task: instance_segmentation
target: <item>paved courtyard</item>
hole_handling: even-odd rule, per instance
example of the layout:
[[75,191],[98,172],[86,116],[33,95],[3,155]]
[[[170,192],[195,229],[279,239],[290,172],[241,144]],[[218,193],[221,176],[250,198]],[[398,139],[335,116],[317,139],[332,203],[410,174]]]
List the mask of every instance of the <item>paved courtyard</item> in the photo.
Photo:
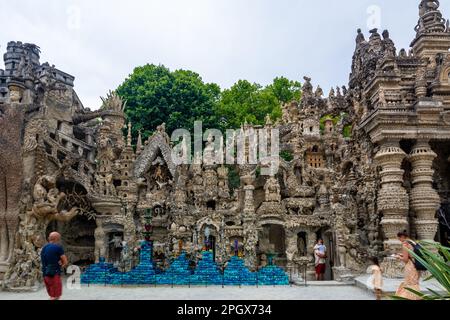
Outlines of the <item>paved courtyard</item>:
[[[185,287],[177,287],[173,288],[169,287],[138,287],[130,288],[94,286],[88,287],[84,286],[78,290],[69,290],[65,287],[63,300],[226,300],[230,301],[247,300],[374,300],[373,295],[366,290],[353,286],[346,286],[330,284],[323,285],[313,285],[306,287],[292,286],[294,287],[247,287],[243,288],[235,287],[195,287],[191,288]],[[26,293],[0,292],[0,300],[48,300],[45,290],[42,289],[36,292]]]
[[[355,279],[355,285],[349,285],[335,281],[309,282],[307,287],[303,286],[288,286],[232,287],[211,286],[177,287],[164,286],[152,287],[136,287],[88,286],[84,285],[79,289],[68,289],[65,282],[63,300],[226,300],[230,301],[251,300],[374,300],[374,295],[368,285],[368,275],[364,275]],[[41,289],[35,292],[12,292],[0,291],[0,300],[48,300],[45,288]],[[401,279],[384,279],[384,292],[387,299],[394,294],[402,281]],[[434,280],[430,281],[421,281],[421,287],[424,293],[428,288],[443,293],[443,288]]]

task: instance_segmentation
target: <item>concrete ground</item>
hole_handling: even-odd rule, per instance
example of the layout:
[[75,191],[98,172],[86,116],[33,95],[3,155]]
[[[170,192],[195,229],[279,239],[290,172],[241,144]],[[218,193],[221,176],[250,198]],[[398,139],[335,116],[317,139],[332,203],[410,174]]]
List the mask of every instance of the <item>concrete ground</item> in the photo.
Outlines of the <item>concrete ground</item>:
[[[395,294],[401,283],[402,283],[403,279],[384,279],[383,291],[388,294]],[[436,280],[424,281],[422,280],[420,283],[420,287],[423,293],[427,293],[428,288],[433,290],[437,292],[443,292],[444,290],[439,284]],[[365,275],[355,279],[356,281],[356,286],[363,289],[371,291],[369,283],[368,282],[370,275]]]
[[[356,278],[355,286],[334,281],[314,282],[309,282],[307,287],[302,286],[254,287],[225,287],[217,286],[177,287],[171,288],[170,286],[148,287],[83,286],[79,289],[69,289],[65,286],[62,300],[208,300],[226,300],[230,301],[263,300],[375,300],[374,295],[367,282],[369,275]],[[35,292],[12,292],[0,291],[0,300],[48,300],[46,290],[42,288]],[[389,299],[389,295],[394,294],[402,280],[398,279],[384,279],[384,287],[385,299]],[[436,281],[421,282],[421,287],[424,293],[428,287],[439,292],[443,290]]]
[[[190,288],[186,287],[177,287],[173,288],[169,287],[124,287],[84,286],[80,289],[70,289],[64,288],[63,300],[210,300],[226,300],[230,301],[249,300],[374,300],[373,294],[366,290],[353,286],[344,285],[334,282],[329,282],[318,285],[312,283],[306,287],[297,286],[269,287],[224,287],[194,287]],[[44,289],[34,292],[28,293],[0,292],[0,300],[47,300],[48,298]]]

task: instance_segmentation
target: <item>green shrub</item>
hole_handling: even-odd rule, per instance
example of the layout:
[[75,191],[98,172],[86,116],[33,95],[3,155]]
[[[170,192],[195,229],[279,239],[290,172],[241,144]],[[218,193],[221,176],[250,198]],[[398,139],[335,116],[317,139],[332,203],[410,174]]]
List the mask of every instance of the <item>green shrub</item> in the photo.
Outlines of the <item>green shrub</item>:
[[287,151],[281,151],[280,153],[280,157],[284,160],[288,162],[292,161],[294,158],[293,154],[291,153],[293,152]]
[[343,137],[346,138],[350,138],[352,134],[352,125],[346,125],[343,130]]

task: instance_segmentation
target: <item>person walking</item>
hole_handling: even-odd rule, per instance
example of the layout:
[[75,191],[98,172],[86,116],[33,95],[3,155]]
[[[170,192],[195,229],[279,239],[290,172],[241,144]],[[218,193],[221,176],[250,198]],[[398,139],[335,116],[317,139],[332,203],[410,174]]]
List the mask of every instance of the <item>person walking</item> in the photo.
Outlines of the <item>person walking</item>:
[[417,244],[412,240],[411,240],[407,232],[403,231],[398,233],[398,239],[402,242],[403,252],[394,256],[405,263],[404,274],[404,280],[401,284],[396,293],[396,296],[404,298],[410,300],[421,300],[421,298],[412,292],[407,289],[411,289],[420,292],[420,271],[415,268],[414,259],[408,251],[414,251],[414,246]]
[[60,243],[61,239],[61,235],[56,232],[52,232],[49,236],[48,240],[49,244],[45,245],[41,252],[41,256],[42,268],[44,279],[44,283],[46,287],[48,295],[50,296],[50,300],[60,300],[62,293],[62,283],[61,276],[62,268],[66,268],[68,264],[68,260]]
[[371,275],[368,282],[370,287],[374,290],[376,296],[376,300],[382,300],[383,290],[383,279],[382,270],[380,266],[379,260],[377,257],[373,257],[372,259],[371,257],[372,264],[368,269],[368,273],[371,273]]
[[315,265],[316,279],[318,281],[323,281],[326,270],[326,257],[327,257],[326,253],[327,249],[324,243],[323,239],[319,239],[317,243],[314,248]]

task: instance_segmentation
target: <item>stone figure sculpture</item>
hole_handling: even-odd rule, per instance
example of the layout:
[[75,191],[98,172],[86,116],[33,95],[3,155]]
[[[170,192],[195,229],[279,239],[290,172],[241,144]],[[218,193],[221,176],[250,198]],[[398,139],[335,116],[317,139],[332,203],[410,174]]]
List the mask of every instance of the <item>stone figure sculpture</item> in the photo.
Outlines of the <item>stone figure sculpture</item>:
[[267,181],[264,188],[265,190],[265,198],[267,202],[281,202],[280,186],[276,178],[272,176],[267,180]]
[[34,202],[32,210],[32,213],[36,218],[50,222],[55,220],[60,221],[69,221],[77,215],[79,210],[78,208],[72,208],[70,211],[60,210],[60,203],[66,195],[58,190],[56,187],[56,178],[51,176],[43,176],[35,183],[33,194]]

